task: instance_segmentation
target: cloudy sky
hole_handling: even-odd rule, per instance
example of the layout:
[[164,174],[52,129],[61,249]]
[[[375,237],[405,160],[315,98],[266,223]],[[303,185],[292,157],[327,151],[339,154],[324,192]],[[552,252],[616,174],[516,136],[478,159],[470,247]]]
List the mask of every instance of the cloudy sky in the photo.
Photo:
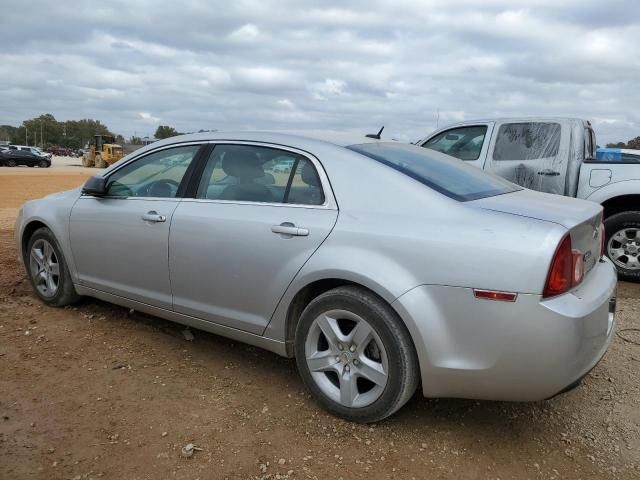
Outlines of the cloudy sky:
[[0,18],[0,124],[19,125],[24,119],[49,112],[59,119],[97,118],[122,135],[151,135],[159,124],[169,124],[184,132],[205,129],[279,129],[375,131],[383,124],[394,138],[413,140],[449,122],[491,116],[542,115],[578,116],[594,121],[599,144],[640,136],[640,2],[616,0],[452,0],[394,1],[186,0],[179,2],[120,0],[99,1],[3,1]]

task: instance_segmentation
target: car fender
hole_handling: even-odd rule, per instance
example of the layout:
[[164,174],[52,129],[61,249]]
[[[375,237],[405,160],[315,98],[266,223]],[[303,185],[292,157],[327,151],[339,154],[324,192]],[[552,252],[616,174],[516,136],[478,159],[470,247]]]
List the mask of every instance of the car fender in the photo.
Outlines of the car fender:
[[626,180],[608,184],[596,190],[584,199],[596,202],[601,204],[610,199],[621,196],[626,195],[640,194],[640,180],[632,180]]
[[47,199],[29,201],[23,205],[15,227],[17,246],[20,258],[24,263],[24,253],[22,249],[23,238],[26,229],[35,222],[41,223],[52,231],[60,246],[74,283],[77,281],[77,274],[69,240],[69,221],[71,211],[80,194],[80,188],[58,193],[44,197]]

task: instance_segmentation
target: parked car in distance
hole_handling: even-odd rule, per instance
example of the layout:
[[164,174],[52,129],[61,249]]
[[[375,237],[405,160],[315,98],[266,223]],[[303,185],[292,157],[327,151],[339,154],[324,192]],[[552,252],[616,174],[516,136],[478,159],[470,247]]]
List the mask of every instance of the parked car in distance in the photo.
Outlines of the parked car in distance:
[[51,161],[47,158],[34,154],[31,150],[15,149],[16,150],[7,149],[0,151],[0,165],[10,167],[14,167],[20,165],[25,165],[31,167],[36,166],[42,168],[47,168],[51,166]]
[[[17,246],[36,295],[49,306],[65,306],[87,295],[265,348],[296,360],[303,381],[324,408],[346,419],[364,422],[378,421],[397,411],[421,384],[424,396],[530,401],[548,398],[576,385],[604,356],[614,330],[616,272],[610,261],[601,256],[602,207],[594,203],[529,191],[442,154],[415,146],[356,137],[321,140],[275,133],[203,133],[169,138],[139,149],[88,180],[84,187],[25,203],[19,212],[15,230]],[[267,184],[266,171],[277,157],[288,157],[294,166],[290,175],[275,175]]]
[[46,148],[46,152],[48,153],[59,156],[71,156],[73,155],[73,151],[71,149],[63,147],[52,147],[54,146]]
[[581,119],[532,117],[528,118],[498,118],[460,122],[443,127],[415,143],[421,146],[459,158],[467,163],[501,176],[517,184],[534,190],[590,200],[602,204],[604,211],[606,254],[614,263],[622,279],[640,282],[640,164],[635,153],[627,152],[614,156],[596,155],[596,138],[590,122]]
[[32,152],[35,155],[46,158],[51,161],[52,155],[52,154],[47,152],[43,152],[42,150],[37,147],[26,146],[22,145],[9,145],[9,149],[12,150],[24,150]]
[[272,171],[275,173],[288,173],[292,170],[293,166],[293,160],[286,158],[281,158],[275,159],[273,161]]

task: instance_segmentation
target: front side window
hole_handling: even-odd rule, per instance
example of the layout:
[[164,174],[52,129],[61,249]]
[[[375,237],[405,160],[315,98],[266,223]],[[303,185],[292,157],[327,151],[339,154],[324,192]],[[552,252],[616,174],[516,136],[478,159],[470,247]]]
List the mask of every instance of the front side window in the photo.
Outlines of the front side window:
[[371,143],[367,144],[349,146],[348,148],[390,167],[418,181],[434,190],[458,201],[468,201],[507,193],[519,190],[517,186],[497,177],[487,174],[482,170],[453,158],[438,154],[417,146],[392,143]]
[[312,162],[304,156],[295,153],[274,148],[245,145],[217,145],[213,150],[206,164],[196,196],[201,199],[220,200],[244,202],[301,204],[306,205],[321,205],[325,201],[318,174]]
[[128,164],[114,172],[108,179],[107,195],[114,197],[146,197],[175,198],[180,184],[188,168],[199,149],[199,145],[188,146],[165,149],[145,156]]
[[561,132],[561,125],[557,123],[527,122],[529,123],[510,123],[501,125],[497,135],[493,155],[493,161],[507,161],[512,160],[519,161],[555,157],[559,151]]
[[453,156],[462,160],[469,161],[477,160],[479,158],[487,131],[487,125],[480,125],[476,126],[469,126],[452,129],[441,133],[430,139],[421,146]]

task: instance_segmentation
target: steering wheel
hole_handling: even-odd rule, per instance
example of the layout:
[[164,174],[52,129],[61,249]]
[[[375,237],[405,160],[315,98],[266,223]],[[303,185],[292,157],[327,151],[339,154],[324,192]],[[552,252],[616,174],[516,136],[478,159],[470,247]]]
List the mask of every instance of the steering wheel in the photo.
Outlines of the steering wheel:
[[176,181],[171,179],[161,179],[151,183],[147,188],[147,196],[152,197],[174,197],[180,184]]

